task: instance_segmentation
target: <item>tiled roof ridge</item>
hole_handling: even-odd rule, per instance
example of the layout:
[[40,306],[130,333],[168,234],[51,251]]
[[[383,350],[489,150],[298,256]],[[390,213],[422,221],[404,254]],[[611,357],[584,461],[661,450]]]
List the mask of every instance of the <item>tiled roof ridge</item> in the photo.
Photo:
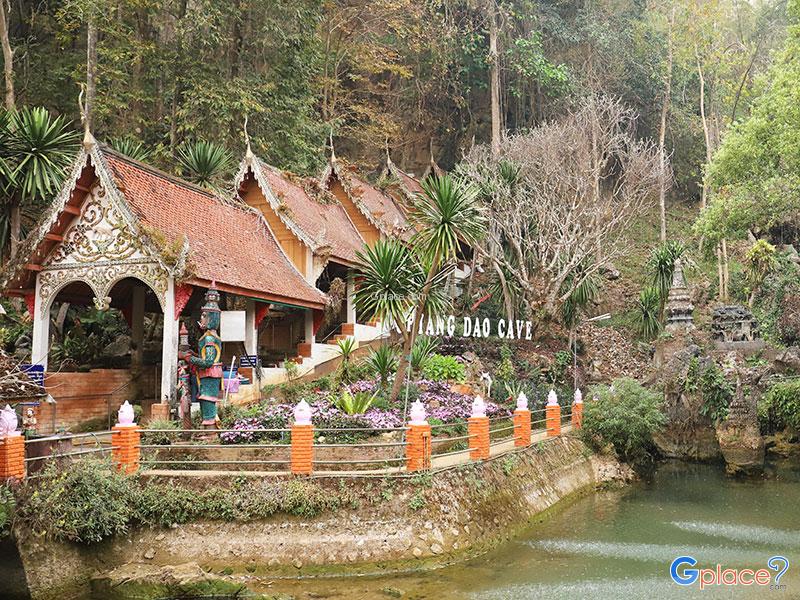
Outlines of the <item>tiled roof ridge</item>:
[[[312,252],[316,252],[317,246],[311,236],[307,235],[295,221],[283,211],[279,210],[280,201],[276,196],[269,183],[264,176],[263,171],[265,167],[274,168],[259,159],[256,155],[251,152],[241,162],[239,171],[234,179],[234,190],[238,190],[248,172],[252,172],[254,179],[268,202],[279,219],[297,239],[310,248]],[[251,207],[237,195],[236,205]],[[265,217],[258,211],[261,218],[268,227]]]
[[[335,175],[351,200],[369,222],[384,234],[390,236],[408,231],[411,227],[408,223],[404,226],[386,222],[385,220],[376,217],[364,204],[360,197],[354,193],[353,185],[347,172],[348,166],[339,164],[339,159],[334,156],[329,160],[328,166],[323,172],[322,181],[327,181],[331,175]],[[375,190],[387,201],[393,205],[404,216],[404,210],[398,206],[394,198],[375,185],[368,181],[366,177],[361,177],[359,173],[353,172],[352,177]],[[346,170],[343,174],[342,169]]]

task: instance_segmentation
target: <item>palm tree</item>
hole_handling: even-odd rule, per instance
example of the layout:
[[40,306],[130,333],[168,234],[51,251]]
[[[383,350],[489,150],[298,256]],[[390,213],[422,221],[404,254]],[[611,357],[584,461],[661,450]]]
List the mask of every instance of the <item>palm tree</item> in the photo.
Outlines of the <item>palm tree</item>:
[[4,248],[6,240],[10,237],[12,258],[16,253],[21,236],[23,209],[34,207],[43,200],[49,199],[58,192],[77,147],[78,134],[70,129],[71,122],[64,116],[52,117],[44,107],[24,107],[18,111],[4,114],[0,119],[0,151],[3,163],[0,167],[0,177],[7,206],[0,228],[0,240]]
[[215,189],[218,183],[226,174],[232,163],[232,155],[223,147],[204,140],[192,142],[186,142],[178,150],[178,159],[182,175],[190,181],[204,187]]
[[143,162],[147,160],[151,155],[151,151],[142,142],[131,136],[126,136],[122,137],[116,137],[109,140],[109,145],[118,152],[132,159]]
[[[417,231],[409,248],[396,241],[379,242],[359,255],[363,279],[360,284],[357,300],[363,310],[396,325],[403,333],[403,348],[390,398],[394,401],[399,394],[411,357],[411,352],[423,314],[430,317],[440,314],[447,302],[446,283],[460,244],[474,245],[484,233],[485,218],[478,201],[478,192],[475,187],[454,179],[447,174],[439,177],[431,176],[422,182],[423,191],[415,200],[410,217]],[[414,312],[410,332],[405,325],[405,321]]]

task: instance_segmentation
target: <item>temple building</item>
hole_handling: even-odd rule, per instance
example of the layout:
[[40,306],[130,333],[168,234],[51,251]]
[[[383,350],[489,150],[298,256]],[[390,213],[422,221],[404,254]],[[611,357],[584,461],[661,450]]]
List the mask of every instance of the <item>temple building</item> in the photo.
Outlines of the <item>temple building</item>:
[[[180,319],[191,326],[207,289],[214,284],[222,294],[223,310],[230,311],[229,336],[223,314],[222,335],[224,357],[259,354],[259,324],[272,312],[297,312],[305,323],[321,322],[327,296],[314,286],[310,274],[294,261],[260,212],[243,205],[221,199],[210,192],[100,146],[89,136],[61,190],[7,268],[0,283],[6,295],[24,297],[33,320],[32,363],[45,366],[45,388],[52,381],[58,381],[51,393],[57,398],[65,391],[64,373],[49,373],[51,309],[60,302],[121,310],[130,327],[130,372],[120,378],[111,373],[100,373],[93,381],[91,373],[75,373],[100,396],[100,382],[111,378],[119,388],[135,386],[135,378],[146,393],[155,387],[153,402],[161,405],[161,414],[174,395]],[[161,352],[146,359],[143,339],[146,312],[161,328]],[[349,258],[356,248],[347,247]],[[68,410],[62,401],[59,410]],[[289,358],[297,353],[289,348]]]

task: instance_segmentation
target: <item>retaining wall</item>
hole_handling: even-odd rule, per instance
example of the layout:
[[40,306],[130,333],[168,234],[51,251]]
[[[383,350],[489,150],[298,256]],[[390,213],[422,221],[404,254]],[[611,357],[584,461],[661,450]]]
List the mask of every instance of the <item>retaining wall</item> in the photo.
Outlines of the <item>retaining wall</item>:
[[[205,568],[251,576],[298,576],[324,573],[359,574],[435,566],[457,561],[485,551],[527,526],[534,517],[566,497],[610,480],[629,479],[630,471],[612,458],[592,455],[580,440],[566,435],[488,460],[425,475],[392,479],[388,485],[381,478],[315,478],[322,486],[348,486],[356,498],[352,505],[311,519],[278,515],[266,520],[246,523],[205,521],[178,525],[170,529],[140,529],[127,536],[92,546],[45,542],[18,531],[18,544],[33,600],[70,597],[70,593],[86,593],[91,576],[128,564],[141,565],[156,572],[159,567],[196,562]],[[174,478],[173,484],[200,488],[228,483],[234,477],[199,473],[193,478]]]

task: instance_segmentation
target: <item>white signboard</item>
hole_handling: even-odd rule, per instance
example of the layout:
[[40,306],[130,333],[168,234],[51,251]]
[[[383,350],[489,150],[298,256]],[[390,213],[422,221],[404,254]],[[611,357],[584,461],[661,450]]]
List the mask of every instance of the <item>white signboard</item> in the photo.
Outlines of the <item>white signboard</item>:
[[223,342],[238,341],[245,341],[246,321],[245,311],[221,311],[220,328],[220,337]]

